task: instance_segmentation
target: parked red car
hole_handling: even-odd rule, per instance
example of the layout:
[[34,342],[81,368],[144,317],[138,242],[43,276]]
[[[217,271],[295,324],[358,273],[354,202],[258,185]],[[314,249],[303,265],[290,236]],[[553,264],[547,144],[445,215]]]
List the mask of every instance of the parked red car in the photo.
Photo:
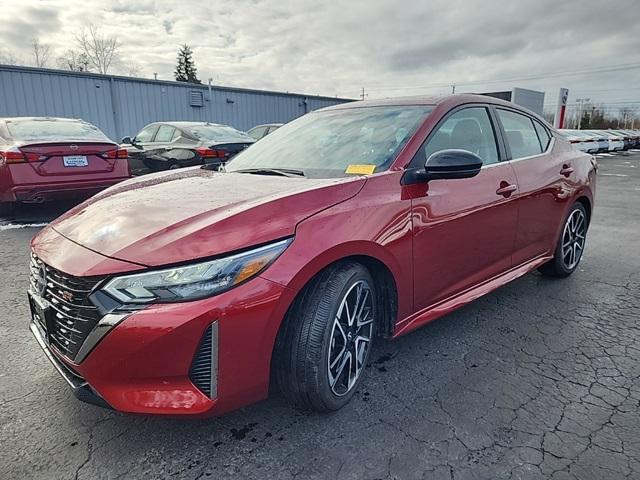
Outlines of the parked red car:
[[85,199],[101,190],[130,177],[126,150],[120,148],[95,126],[82,120],[43,117],[0,118],[0,213],[10,213],[15,203],[37,203],[65,198]]
[[233,159],[224,172],[195,168],[160,173],[127,181],[102,192],[58,219],[33,239],[30,298],[32,313],[31,329],[44,351],[81,399],[123,411],[148,414],[217,415],[266,398],[272,377],[292,403],[322,411],[340,409],[355,393],[376,337],[394,338],[415,329],[534,269],[561,278],[574,272],[580,260],[593,207],[596,172],[595,159],[574,149],[539,117],[512,104],[483,96],[460,95],[447,97],[355,102],[313,112],[285,125]]

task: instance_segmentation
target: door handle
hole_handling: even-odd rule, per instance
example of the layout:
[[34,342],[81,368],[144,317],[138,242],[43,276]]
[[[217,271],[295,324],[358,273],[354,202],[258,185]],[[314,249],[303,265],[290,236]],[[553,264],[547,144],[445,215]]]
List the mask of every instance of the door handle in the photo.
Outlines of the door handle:
[[511,194],[517,190],[517,186],[514,184],[510,184],[504,181],[500,183],[500,187],[496,190],[496,194],[504,196],[506,198],[510,196]]
[[560,174],[566,176],[564,177],[569,177],[570,174],[573,173],[574,169],[568,164],[564,164],[561,169]]

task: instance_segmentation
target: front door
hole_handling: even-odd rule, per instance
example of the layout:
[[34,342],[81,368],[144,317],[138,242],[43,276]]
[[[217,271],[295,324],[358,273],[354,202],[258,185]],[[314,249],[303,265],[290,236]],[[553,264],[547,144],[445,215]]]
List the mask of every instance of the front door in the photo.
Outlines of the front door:
[[413,159],[412,165],[423,165],[433,152],[445,149],[464,149],[479,155],[483,160],[483,167],[477,176],[467,179],[433,180],[428,183],[426,195],[412,200],[414,279],[414,310],[418,311],[456,295],[511,268],[511,257],[516,234],[518,212],[516,203],[517,189],[516,177],[509,161],[500,161],[496,128],[486,106],[470,106],[454,111],[439,125]]

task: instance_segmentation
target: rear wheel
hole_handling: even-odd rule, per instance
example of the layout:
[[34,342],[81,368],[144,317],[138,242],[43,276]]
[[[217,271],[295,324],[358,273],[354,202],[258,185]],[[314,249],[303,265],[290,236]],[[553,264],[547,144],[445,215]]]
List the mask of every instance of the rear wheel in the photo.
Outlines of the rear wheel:
[[367,269],[359,264],[350,262],[336,265],[322,272],[301,292],[288,313],[278,339],[275,358],[276,380],[282,392],[295,405],[320,411],[337,410],[346,404],[352,397],[361,381],[371,349],[375,331],[376,313],[376,295],[373,281]]
[[556,247],[553,259],[539,268],[540,272],[546,275],[556,277],[566,277],[575,271],[582,257],[584,249],[588,224],[588,216],[585,208],[580,202],[576,202],[571,209],[565,221],[562,233],[558,243]]

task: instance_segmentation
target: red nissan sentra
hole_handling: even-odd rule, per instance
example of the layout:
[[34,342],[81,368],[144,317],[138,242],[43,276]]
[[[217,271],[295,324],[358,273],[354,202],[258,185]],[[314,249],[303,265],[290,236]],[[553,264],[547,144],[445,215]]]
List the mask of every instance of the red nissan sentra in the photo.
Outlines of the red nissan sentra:
[[338,409],[347,403],[362,380],[373,341],[378,337],[395,338],[423,325],[534,269],[555,277],[569,276],[579,264],[593,207],[596,172],[595,159],[576,150],[538,116],[512,104],[483,96],[462,95],[437,98],[418,98],[348,103],[310,113],[284,126],[240,154],[221,173],[202,167],[161,173],[121,183],[91,198],[45,228],[32,242],[30,302],[32,315],[31,329],[41,347],[80,399],[126,412],[183,415],[217,415],[266,398],[272,376],[293,404],[322,411]]
[[12,118],[0,118],[0,213],[10,213],[15,203],[36,203],[68,197],[84,199],[131,176],[127,158],[127,150],[120,148],[95,126],[82,120],[44,117],[16,117]]

